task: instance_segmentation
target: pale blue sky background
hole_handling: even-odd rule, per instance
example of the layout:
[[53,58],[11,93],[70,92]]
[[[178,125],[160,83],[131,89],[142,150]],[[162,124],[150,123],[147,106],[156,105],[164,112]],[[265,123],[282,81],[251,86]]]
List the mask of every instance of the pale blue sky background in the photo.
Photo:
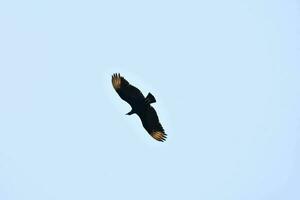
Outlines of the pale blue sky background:
[[[51,1],[0,1],[0,200],[64,200],[101,199],[158,200],[162,199],[249,200],[300,200],[300,194],[300,22],[300,2],[295,0],[197,1]],[[155,106],[168,135],[168,140],[164,143],[155,142],[144,130],[138,118],[124,116],[131,108],[118,97],[112,88],[110,75],[115,72],[120,72],[146,94],[151,91],[157,99]]]

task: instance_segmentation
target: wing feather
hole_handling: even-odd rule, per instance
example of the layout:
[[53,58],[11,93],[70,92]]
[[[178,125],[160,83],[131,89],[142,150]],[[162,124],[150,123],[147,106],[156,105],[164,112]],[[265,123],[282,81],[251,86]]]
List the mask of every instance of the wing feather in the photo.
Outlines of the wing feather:
[[167,136],[167,135],[164,130],[164,129],[159,121],[158,115],[157,114],[155,110],[152,106],[148,106],[146,110],[143,112],[139,114],[139,116],[141,120],[144,127],[149,134],[155,139],[162,142],[166,140]]
[[144,100],[144,96],[139,89],[132,85],[123,77],[119,74],[116,73],[112,75],[112,84],[114,88],[121,98],[125,101],[131,105],[131,107],[134,107],[137,102],[145,101]]

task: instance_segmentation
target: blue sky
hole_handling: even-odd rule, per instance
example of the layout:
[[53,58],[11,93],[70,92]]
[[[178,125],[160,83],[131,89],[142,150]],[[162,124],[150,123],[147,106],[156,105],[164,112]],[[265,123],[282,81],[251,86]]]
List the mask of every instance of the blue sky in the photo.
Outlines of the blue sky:
[[[299,136],[300,128],[300,4],[297,0],[253,1],[105,1],[16,1],[0,1],[0,200],[126,199],[144,199],[267,200],[298,200],[300,196],[299,188],[300,182]],[[150,92],[158,99],[154,106],[168,135],[166,143],[157,143],[145,132],[137,116],[124,116],[131,108],[117,96],[111,85],[111,75],[118,71],[146,94]]]

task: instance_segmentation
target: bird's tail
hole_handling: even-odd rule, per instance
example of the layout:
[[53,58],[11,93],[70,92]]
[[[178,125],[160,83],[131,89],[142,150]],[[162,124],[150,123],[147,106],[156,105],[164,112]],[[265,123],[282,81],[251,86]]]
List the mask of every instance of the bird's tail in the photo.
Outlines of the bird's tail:
[[155,103],[156,101],[155,97],[150,93],[149,92],[145,99],[145,103],[148,104]]

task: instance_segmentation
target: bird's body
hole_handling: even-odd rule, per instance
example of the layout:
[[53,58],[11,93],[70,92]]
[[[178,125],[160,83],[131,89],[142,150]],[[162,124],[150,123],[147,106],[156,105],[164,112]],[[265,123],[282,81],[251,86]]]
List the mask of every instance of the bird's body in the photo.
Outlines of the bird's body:
[[133,114],[137,114],[141,120],[143,126],[150,135],[155,139],[159,141],[163,141],[166,139],[166,135],[162,126],[159,121],[159,119],[155,110],[150,104],[156,102],[156,100],[150,92],[145,98],[140,90],[133,86],[123,77],[118,74],[114,74],[112,77],[112,83],[114,88],[121,98],[125,101],[131,106],[132,110],[126,114],[130,115]]

